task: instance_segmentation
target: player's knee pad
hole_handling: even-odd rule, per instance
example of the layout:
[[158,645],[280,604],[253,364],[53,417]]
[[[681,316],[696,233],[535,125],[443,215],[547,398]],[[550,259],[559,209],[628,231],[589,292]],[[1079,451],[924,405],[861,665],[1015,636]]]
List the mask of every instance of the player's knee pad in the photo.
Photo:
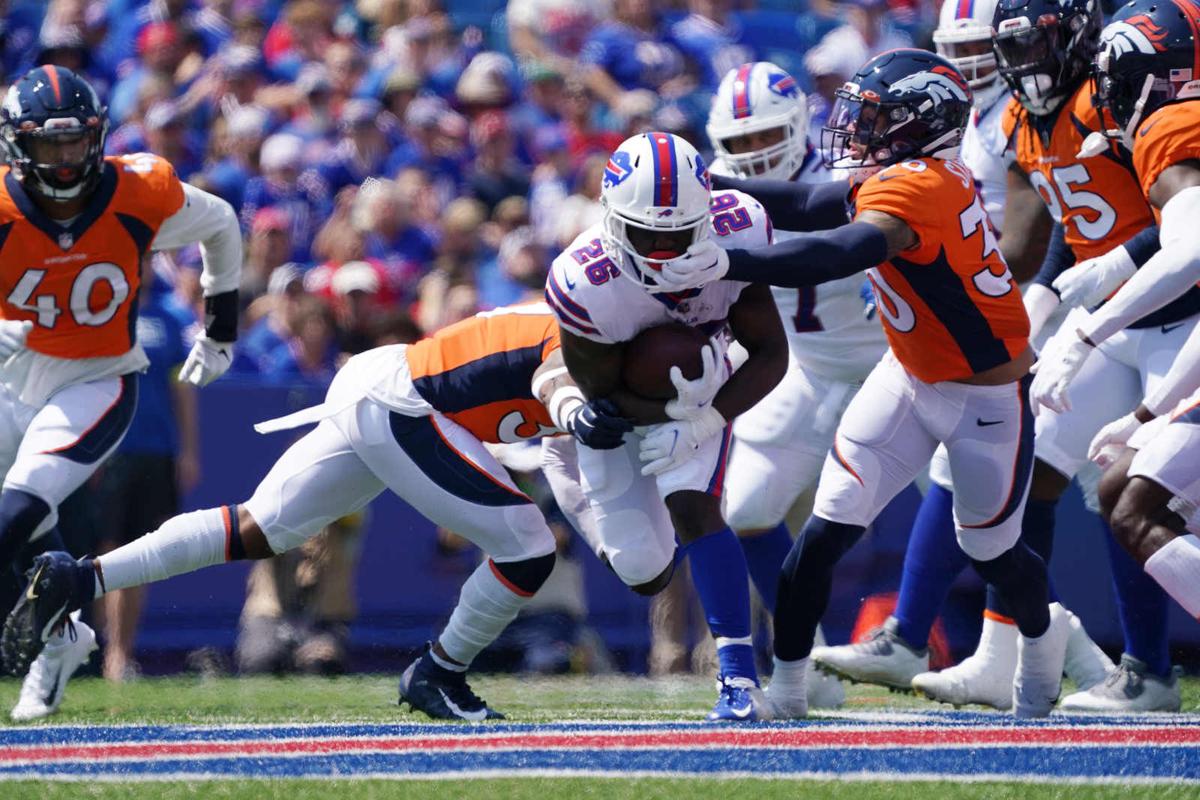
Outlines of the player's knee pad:
[[31,493],[19,489],[5,488],[0,494],[0,564],[10,564],[20,549],[28,543],[35,533],[49,530],[53,525],[53,509],[45,500]]
[[521,594],[532,595],[538,591],[552,572],[556,560],[555,552],[548,554],[518,561],[499,562],[491,561],[495,569],[506,582],[517,589]]

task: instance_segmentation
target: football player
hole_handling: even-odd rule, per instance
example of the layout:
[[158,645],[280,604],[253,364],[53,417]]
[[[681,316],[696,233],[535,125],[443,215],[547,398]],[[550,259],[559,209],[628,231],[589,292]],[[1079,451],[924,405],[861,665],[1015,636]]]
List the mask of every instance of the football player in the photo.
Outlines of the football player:
[[[98,558],[76,561],[60,551],[36,557],[29,591],[6,621],[2,643],[5,668],[20,673],[43,646],[44,634],[71,612],[107,592],[148,583],[227,561],[268,558],[302,545],[330,522],[360,509],[388,487],[436,524],[466,536],[489,556],[464,583],[456,609],[435,643],[407,668],[400,679],[400,701],[437,718],[477,721],[502,717],[472,691],[464,676],[473,658],[502,632],[545,581],[554,565],[555,541],[537,507],[516,485],[483,443],[515,442],[567,431],[595,447],[616,447],[631,426],[612,413],[597,419],[562,370],[556,319],[542,302],[483,312],[411,345],[382,346],[354,357],[337,373],[323,404],[255,426],[262,433],[318,424],[283,453],[247,501],[177,515],[155,531]],[[551,410],[537,399],[541,395],[551,401]]]
[[[865,313],[862,295],[865,273],[811,287],[771,289],[788,340],[789,366],[785,377],[763,400],[735,420],[724,503],[726,521],[738,533],[753,582],[768,609],[774,609],[779,570],[794,541],[783,519],[802,492],[815,484],[841,414],[888,346],[880,326]],[[710,168],[713,174],[745,178],[760,177],[816,183],[831,181],[832,175],[808,137],[807,103],[791,75],[771,62],[746,63],[726,73],[714,98],[706,129],[718,157]],[[809,680],[810,706],[838,706],[845,697],[839,682],[829,677],[814,674]],[[792,234],[776,228],[775,240],[786,240]]]
[[1018,537],[1032,469],[1033,420],[1027,394],[1034,354],[1028,343],[1029,321],[1016,285],[1004,261],[969,172],[956,158],[972,103],[966,79],[946,59],[925,51],[901,49],[872,58],[840,91],[822,137],[832,166],[850,171],[854,220],[846,225],[847,186],[742,182],[765,206],[778,225],[816,231],[766,249],[724,252],[701,244],[662,268],[663,283],[675,288],[718,277],[795,286],[821,283],[869,267],[885,329],[891,349],[846,410],[823,468],[813,514],[784,565],[776,611],[775,676],[768,693],[773,707],[784,716],[805,715],[806,666],[816,625],[828,602],[833,567],[880,511],[926,465],[940,442],[946,445],[955,486],[954,519],[959,543],[981,575],[998,588],[1021,630],[1018,668],[1011,688],[1017,716],[1046,716],[1058,696],[1069,627],[1065,614],[1048,603],[1046,564]]
[[[787,343],[769,289],[721,279],[676,292],[664,291],[657,281],[662,269],[700,240],[719,247],[763,246],[771,241],[771,225],[758,202],[737,192],[711,193],[707,167],[693,146],[673,134],[653,132],[628,138],[609,158],[602,187],[603,222],[583,232],[553,263],[545,296],[560,318],[565,364],[586,397],[610,400],[645,428],[617,449],[578,448],[578,473],[605,557],[621,579],[640,593],[652,594],[664,588],[672,575],[678,536],[716,644],[720,667],[719,696],[708,720],[745,721],[770,717],[759,690],[751,643],[749,590],[744,552],[720,512],[732,420],[762,399],[781,379],[787,366]],[[674,369],[677,397],[666,403],[637,396],[620,382],[624,345],[643,329],[674,321],[701,328],[713,341],[704,349],[706,366],[703,376],[688,382]],[[725,352],[731,335],[748,351],[748,358],[729,378]]]
[[[137,403],[138,373],[149,364],[135,337],[140,263],[149,250],[173,249],[196,241],[202,244],[206,326],[180,371],[180,380],[203,386],[227,370],[236,334],[242,242],[235,214],[226,202],[180,181],[169,163],[152,154],[104,157],[108,117],[92,86],[70,70],[47,64],[29,71],[9,88],[0,107],[0,142],[7,165],[0,170],[0,427],[0,612],[6,615],[15,603],[32,555],[63,547],[55,529],[58,505],[87,480],[124,437]],[[20,721],[47,716],[59,706],[68,679],[95,646],[95,634],[77,621],[72,631],[55,633],[25,682],[12,718]]]
[[[1167,308],[1193,292],[1200,270],[1200,132],[1200,7],[1190,0],[1134,1],[1123,7],[1104,30],[1096,62],[1099,101],[1117,123],[1114,132],[1130,150],[1140,189],[1158,217],[1161,249],[1098,310],[1079,316],[1064,334],[1065,346],[1038,371],[1034,399],[1050,409],[1064,409],[1080,402],[1087,372],[1134,320]],[[1194,398],[1167,424],[1142,425],[1157,415],[1168,415],[1177,402],[1200,382],[1200,335],[1195,327],[1167,377],[1149,390],[1138,408],[1106,427],[1091,444],[1092,456],[1109,455],[1126,442],[1138,449],[1136,455],[1126,454],[1105,475],[1101,493],[1116,537],[1157,583],[1194,616],[1200,616],[1200,543],[1195,534],[1200,528],[1200,418]],[[1115,687],[1136,697],[1152,689],[1134,669]]]

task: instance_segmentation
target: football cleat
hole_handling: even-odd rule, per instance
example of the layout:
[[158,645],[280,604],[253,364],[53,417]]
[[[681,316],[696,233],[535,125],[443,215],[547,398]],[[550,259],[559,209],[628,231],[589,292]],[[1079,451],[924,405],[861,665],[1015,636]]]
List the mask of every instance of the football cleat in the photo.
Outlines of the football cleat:
[[475,722],[504,719],[504,715],[488,707],[486,703],[472,691],[466,680],[466,674],[441,667],[431,659],[428,650],[405,670],[399,682],[399,706],[407,703],[412,711],[421,711],[434,719],[461,720]]
[[809,672],[807,679],[807,706],[812,708],[829,709],[841,708],[845,701],[845,690],[840,680],[834,675],[818,671],[814,663],[810,661],[808,668]]
[[1059,707],[1063,711],[1094,713],[1178,712],[1181,707],[1181,694],[1178,680],[1173,670],[1166,678],[1149,673],[1145,663],[1127,654],[1123,654],[1118,665],[1111,670],[1105,680],[1085,691],[1079,691],[1064,698]]
[[721,677],[718,682],[718,696],[716,704],[706,717],[707,722],[744,722],[769,720],[773,717],[772,708],[761,689],[752,679],[741,677]]
[[44,718],[56,712],[63,700],[67,683],[76,670],[88,660],[91,653],[97,649],[95,633],[89,626],[79,620],[77,611],[72,617],[72,625],[61,633],[53,635],[30,668],[23,682],[18,702],[11,712],[12,721],[23,722]]
[[820,670],[854,682],[876,684],[903,691],[911,691],[913,677],[929,669],[929,649],[916,649],[903,640],[895,631],[895,622],[890,618],[884,625],[871,631],[863,641],[843,646],[814,648],[811,655],[813,663]]
[[912,679],[912,689],[933,701],[946,703],[959,707],[970,704],[984,705],[1005,711],[1011,709],[1013,677],[1016,669],[1018,632],[1015,625],[985,614],[980,640],[975,653],[956,666],[937,672],[923,672]]
[[1070,627],[1065,609],[1051,605],[1050,625],[1044,634],[1034,639],[1021,635],[1018,642],[1018,659],[1012,687],[1013,713],[1017,718],[1038,718],[1048,716],[1059,697]]
[[0,636],[0,657],[7,672],[16,676],[24,676],[55,632],[63,625],[72,625],[68,615],[93,599],[95,587],[95,574],[89,562],[78,562],[67,553],[56,551],[36,556],[29,572],[30,581],[4,624],[3,632]]

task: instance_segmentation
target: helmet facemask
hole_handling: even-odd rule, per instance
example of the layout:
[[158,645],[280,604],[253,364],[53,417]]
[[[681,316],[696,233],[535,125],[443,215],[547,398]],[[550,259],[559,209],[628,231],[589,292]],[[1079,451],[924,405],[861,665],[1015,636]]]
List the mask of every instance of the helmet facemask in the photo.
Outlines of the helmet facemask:
[[[768,178],[791,179],[800,168],[807,153],[807,132],[802,108],[797,108],[796,112],[783,118],[752,119],[753,125],[747,125],[735,132],[718,136],[710,132],[715,153],[737,178]],[[777,142],[752,150],[734,152],[740,143],[735,144],[739,138],[767,131],[778,131],[779,138]]]
[[26,189],[54,201],[65,202],[84,196],[99,183],[102,169],[104,130],[99,118],[83,123],[72,117],[49,119],[41,128],[31,126],[23,129],[7,126],[3,133],[4,144],[15,176],[22,181]]
[[[656,277],[665,263],[682,256],[688,249],[708,236],[710,216],[707,210],[701,217],[690,220],[663,218],[665,224],[652,226],[622,215],[602,198],[601,202],[604,212],[602,223],[602,245],[609,256],[618,260],[621,272],[649,291],[661,291]],[[664,244],[663,239],[671,240]]]
[[991,44],[990,31],[985,29],[981,36],[978,31],[954,31],[943,33],[935,30],[934,37],[936,51],[951,62],[965,77],[971,90],[976,108],[985,109],[991,106],[1003,93],[1005,86],[998,69],[997,59]]
[[1099,18],[1091,13],[1078,13],[1061,20],[1053,14],[1045,14],[1030,25],[1027,17],[1002,21],[993,41],[999,71],[1025,108],[1036,116],[1044,116],[1057,109],[1087,75],[1098,42]]

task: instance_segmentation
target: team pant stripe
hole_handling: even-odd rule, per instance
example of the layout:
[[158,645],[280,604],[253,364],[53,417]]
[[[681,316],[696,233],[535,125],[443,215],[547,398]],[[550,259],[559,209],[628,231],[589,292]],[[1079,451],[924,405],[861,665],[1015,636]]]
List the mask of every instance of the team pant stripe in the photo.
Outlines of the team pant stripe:
[[859,475],[842,455],[838,446],[836,435],[830,452],[839,465],[852,475],[861,485],[865,487],[863,480]]
[[130,426],[137,406],[138,392],[138,375],[131,373],[121,376],[121,387],[116,398],[97,420],[73,442],[62,447],[44,451],[43,454],[51,454],[63,457],[81,464],[93,464],[121,441]]
[[722,495],[726,473],[727,461],[732,435],[732,424],[728,424],[725,428],[722,437],[722,443],[718,454],[717,465],[706,490],[708,494],[719,497]]

